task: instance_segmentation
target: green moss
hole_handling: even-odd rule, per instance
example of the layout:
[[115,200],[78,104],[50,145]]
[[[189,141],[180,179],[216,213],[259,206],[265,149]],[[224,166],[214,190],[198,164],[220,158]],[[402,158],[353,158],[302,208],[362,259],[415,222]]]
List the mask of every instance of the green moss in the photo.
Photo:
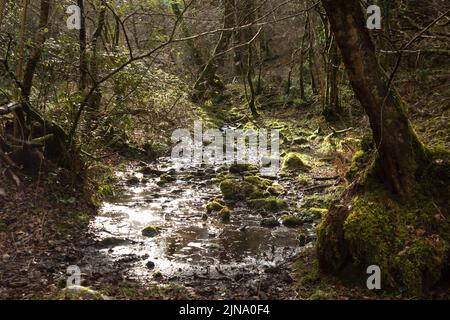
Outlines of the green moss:
[[328,211],[327,209],[317,208],[306,209],[304,208],[298,208],[294,210],[298,213],[298,217],[305,223],[311,223],[318,219],[322,217],[322,215],[327,213]]
[[232,164],[229,169],[229,172],[233,174],[241,174],[245,172],[253,172],[258,171],[258,169],[255,165],[249,164]]
[[208,203],[206,207],[208,213],[215,211],[219,211],[223,209],[224,205],[224,203],[222,203],[216,200],[213,200]]
[[[396,216],[387,214],[379,205],[363,198],[355,198],[352,205],[353,208],[344,223],[344,229],[345,239],[348,243],[353,258],[356,264],[367,265],[375,264],[379,265],[382,270],[386,270],[389,265],[389,256],[392,244],[397,240],[398,235],[395,226],[397,225]],[[392,279],[387,280],[392,281]]]
[[219,215],[220,219],[224,222],[226,222],[230,221],[231,215],[231,211],[228,207],[224,207],[219,213]]
[[[410,246],[400,253],[394,260],[394,265],[399,269],[402,276],[402,281],[410,293],[417,295],[421,294],[424,288],[424,281],[435,283],[440,279],[443,266],[447,263],[448,265],[449,251],[449,243],[441,238],[437,234],[426,238],[417,240]],[[426,275],[425,279],[422,277]]]
[[324,154],[329,154],[333,153],[337,151],[337,148],[335,139],[331,136],[326,136],[328,137],[325,137],[321,144],[318,151]]
[[289,172],[295,172],[309,170],[310,166],[305,163],[302,159],[300,154],[296,153],[288,153],[284,158],[282,169],[282,171]]
[[142,230],[142,235],[146,237],[154,237],[158,235],[160,233],[161,229],[160,227],[154,226],[148,226]]
[[362,150],[357,150],[352,159],[351,167],[350,168],[346,175],[349,180],[354,180],[359,173],[363,170],[367,162],[367,154]]
[[78,286],[72,286],[62,290],[62,294],[55,297],[56,299],[65,300],[107,300],[108,298],[101,293],[99,292],[86,287]]
[[247,201],[248,205],[252,208],[256,210],[262,210],[275,212],[281,210],[286,209],[287,207],[287,203],[284,199],[280,199],[276,197],[267,197],[269,198],[252,199]]
[[244,200],[250,196],[259,190],[253,185],[247,182],[241,182],[234,179],[227,179],[222,181],[219,187],[222,193],[225,200]]
[[[155,284],[141,285],[143,284],[138,285],[130,284],[126,283],[126,285],[119,285],[115,284],[110,286],[105,289],[109,296],[111,296],[115,299],[136,300],[151,299],[155,300],[168,299],[170,300],[175,299],[179,299],[182,297],[188,297],[188,292],[186,288],[178,283],[160,284],[162,283]],[[164,277],[160,272],[156,272],[153,276],[157,279]]]
[[312,300],[332,300],[336,299],[336,293],[333,291],[326,291],[319,289],[318,289],[307,299]]
[[272,185],[273,183],[272,181],[267,179],[256,176],[246,176],[243,180],[255,186],[260,189],[266,189]]
[[267,192],[274,196],[278,196],[281,195],[286,194],[286,191],[284,187],[278,184],[276,184],[274,183],[273,185],[267,188]]
[[332,202],[336,199],[336,195],[331,193],[326,193],[328,194],[305,196],[303,199],[303,203],[302,207],[307,208],[328,208]]
[[[439,213],[431,201],[424,198],[408,205],[402,204],[385,191],[383,187],[373,182],[368,182],[363,193],[353,198],[348,214],[343,223],[343,236],[353,265],[365,268],[370,265],[379,265],[382,271],[383,281],[387,287],[401,288],[410,294],[419,295],[440,279],[442,270],[449,266],[449,222],[439,218]],[[339,238],[329,216],[325,213],[324,218],[318,227],[319,251],[323,250],[323,245],[328,245],[331,253],[335,250],[335,260],[344,259],[339,253]]]
[[292,215],[283,215],[281,218],[282,224],[288,227],[296,227],[301,225],[305,222],[300,218]]
[[305,174],[300,174],[298,177],[298,181],[300,185],[305,186],[312,185],[314,184],[314,180],[307,175]]

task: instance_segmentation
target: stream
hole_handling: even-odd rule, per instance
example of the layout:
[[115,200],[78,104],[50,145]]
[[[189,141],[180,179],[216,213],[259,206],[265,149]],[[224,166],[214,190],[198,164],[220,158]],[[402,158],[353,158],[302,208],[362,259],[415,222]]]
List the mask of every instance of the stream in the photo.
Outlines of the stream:
[[[251,210],[243,203],[234,204],[230,223],[225,223],[212,214],[207,220],[203,220],[207,201],[222,194],[213,180],[218,173],[228,170],[226,166],[203,166],[177,169],[171,162],[170,158],[165,157],[152,164],[154,171],[170,173],[174,181],[158,185],[159,174],[143,175],[137,166],[130,166],[127,170],[118,172],[119,184],[125,191],[103,203],[100,213],[91,223],[89,230],[97,242],[86,250],[82,271],[112,284],[120,279],[136,281],[145,285],[149,283],[178,283],[188,289],[192,296],[198,298],[293,299],[296,295],[289,263],[305,246],[300,246],[298,237],[300,230],[313,238],[315,223],[306,224],[299,228],[288,228],[284,226],[269,228],[261,226],[261,218],[273,215],[277,217],[290,211],[273,214]],[[290,180],[282,180],[278,180],[289,192],[284,196],[293,208],[301,199],[301,193]],[[143,237],[142,230],[148,226],[160,227],[160,233],[153,237]],[[132,176],[134,183],[129,183]]]

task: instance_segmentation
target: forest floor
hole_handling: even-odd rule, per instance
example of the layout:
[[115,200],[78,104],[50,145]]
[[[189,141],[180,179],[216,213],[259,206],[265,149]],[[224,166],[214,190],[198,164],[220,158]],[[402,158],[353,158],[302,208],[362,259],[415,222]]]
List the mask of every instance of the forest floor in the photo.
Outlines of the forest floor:
[[[258,173],[250,169],[230,172],[227,166],[189,168],[181,172],[174,171],[166,156],[148,164],[119,158],[110,163],[118,170],[112,195],[102,203],[87,196],[88,192],[72,184],[67,172],[60,170],[39,178],[25,178],[19,188],[0,176],[0,299],[27,299],[96,298],[89,290],[83,296],[65,291],[68,265],[78,265],[82,271],[82,285],[93,289],[97,293],[116,299],[337,299],[397,299],[403,297],[401,292],[370,292],[365,285],[365,278],[346,282],[319,273],[314,250],[315,227],[328,204],[336,198],[347,182],[345,174],[351,165],[352,158],[368,128],[367,120],[362,113],[342,118],[330,125],[324,120],[317,102],[291,105],[262,96],[260,117],[253,121],[242,121],[244,114],[233,106],[236,101],[231,101],[228,107],[206,106],[205,118],[227,125],[281,130],[281,155],[299,154],[304,165],[267,182],[281,185],[286,192],[280,192],[279,198],[286,202],[279,211],[264,207],[252,208],[241,201],[226,201],[231,210],[231,222],[223,222],[214,211],[205,216],[207,203],[212,199],[222,200],[219,182],[231,179],[240,182],[246,176],[256,177]],[[403,80],[398,86],[411,107],[410,111],[415,128],[429,146],[449,149],[448,107],[448,75],[431,72],[420,79]],[[449,299],[446,288],[438,288],[428,297]],[[142,237],[142,230],[150,225],[156,232],[155,237]],[[342,133],[333,133],[337,130],[350,129]]]

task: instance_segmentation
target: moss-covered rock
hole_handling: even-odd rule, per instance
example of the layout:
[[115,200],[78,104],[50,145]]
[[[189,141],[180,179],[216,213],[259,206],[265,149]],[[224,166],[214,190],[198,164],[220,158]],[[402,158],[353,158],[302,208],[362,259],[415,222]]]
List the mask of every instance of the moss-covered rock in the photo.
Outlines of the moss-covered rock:
[[157,183],[158,186],[162,186],[168,183],[173,182],[177,180],[176,176],[173,175],[169,173],[165,173],[160,176],[160,179]]
[[296,216],[292,215],[283,215],[281,218],[282,223],[284,226],[291,227],[296,227],[301,225],[305,222],[302,219]]
[[278,196],[281,195],[286,194],[286,191],[284,187],[279,184],[273,183],[275,184],[273,184],[267,188],[267,192],[274,196]]
[[220,219],[224,222],[229,222],[231,217],[231,211],[228,207],[224,207],[219,213],[219,215]]
[[229,172],[233,174],[241,174],[245,172],[254,172],[258,171],[258,169],[255,165],[249,164],[232,164],[229,169]]
[[206,207],[208,213],[212,212],[217,211],[217,212],[223,209],[225,205],[226,204],[221,201],[215,200],[209,201]]
[[160,234],[161,228],[157,226],[148,226],[142,230],[142,235],[146,237],[154,237]]
[[272,181],[258,176],[245,176],[243,180],[249,183],[262,190],[264,190],[271,186],[273,183]]
[[149,166],[145,166],[141,168],[137,171],[145,175],[155,175],[160,176],[164,174],[165,172],[151,167]]
[[130,176],[127,180],[127,184],[132,185],[136,185],[140,183],[140,179],[136,176],[132,175],[134,176]]
[[300,154],[298,153],[288,153],[284,158],[282,169],[282,171],[287,172],[294,172],[305,171],[310,169],[310,166],[303,160],[302,159]]
[[247,201],[248,205],[252,208],[256,210],[261,210],[274,212],[282,210],[287,208],[287,202],[283,199],[282,199],[275,197],[270,197],[266,198],[252,199]]
[[244,200],[249,197],[253,194],[258,191],[257,187],[249,183],[244,181],[240,181],[233,179],[227,179],[222,181],[219,186],[225,200]]

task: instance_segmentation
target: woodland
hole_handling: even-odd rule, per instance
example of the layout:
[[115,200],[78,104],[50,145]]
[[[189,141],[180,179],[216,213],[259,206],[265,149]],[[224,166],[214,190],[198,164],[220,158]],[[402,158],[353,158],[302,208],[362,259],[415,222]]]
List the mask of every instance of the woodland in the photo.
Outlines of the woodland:
[[[0,0],[0,299],[118,299],[122,300],[159,299],[340,299],[450,299],[450,229],[449,212],[450,2],[441,0],[65,0]],[[275,176],[263,174],[263,163],[192,163],[180,168],[173,163],[174,132],[194,132],[196,122],[205,130],[255,132],[278,131],[279,154],[271,154],[269,161],[280,164]],[[210,142],[200,141],[200,150]]]

